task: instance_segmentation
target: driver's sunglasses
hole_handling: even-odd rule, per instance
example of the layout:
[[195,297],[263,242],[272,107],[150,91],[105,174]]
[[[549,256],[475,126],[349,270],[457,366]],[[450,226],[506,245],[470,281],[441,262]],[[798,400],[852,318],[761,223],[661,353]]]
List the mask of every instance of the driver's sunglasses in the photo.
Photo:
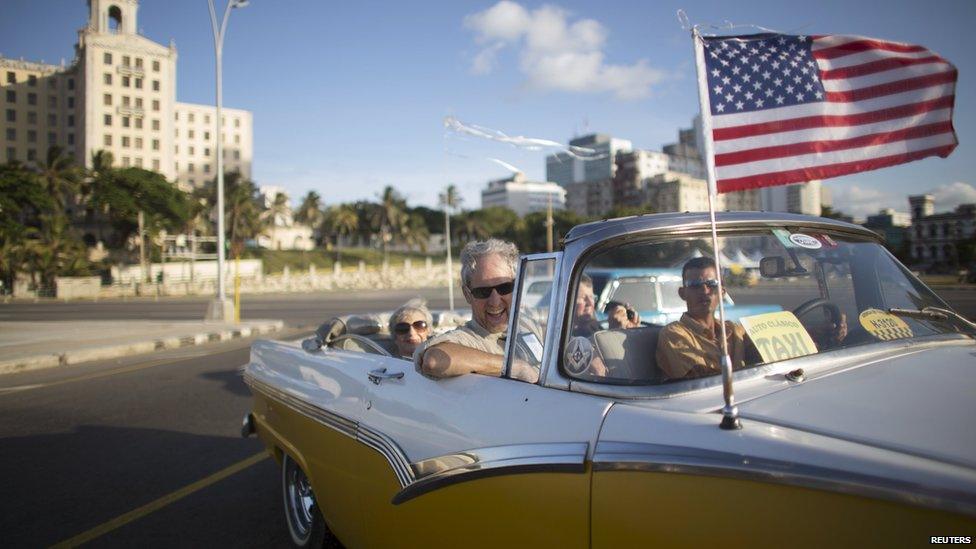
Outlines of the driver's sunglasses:
[[401,322],[394,325],[394,332],[399,335],[405,335],[409,333],[411,328],[412,327],[419,332],[428,330],[428,323],[423,320],[418,320],[411,323]]
[[485,299],[489,298],[493,290],[498,292],[499,296],[509,295],[513,292],[514,286],[514,282],[511,281],[493,286],[485,287],[474,287],[469,289],[472,296],[478,299]]
[[719,284],[717,279],[707,279],[703,280],[692,280],[684,282],[684,287],[689,288],[696,289],[700,289],[703,287],[707,287],[710,289],[714,290],[718,288]]

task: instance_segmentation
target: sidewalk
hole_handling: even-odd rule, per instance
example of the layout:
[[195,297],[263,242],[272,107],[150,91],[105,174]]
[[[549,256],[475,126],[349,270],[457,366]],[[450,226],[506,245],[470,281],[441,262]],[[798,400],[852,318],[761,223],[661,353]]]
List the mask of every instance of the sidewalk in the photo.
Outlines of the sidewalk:
[[0,374],[62,366],[152,352],[157,350],[170,349],[265,334],[281,330],[284,325],[282,320],[264,320],[244,321],[239,324],[195,321],[64,321],[6,322],[0,323]]

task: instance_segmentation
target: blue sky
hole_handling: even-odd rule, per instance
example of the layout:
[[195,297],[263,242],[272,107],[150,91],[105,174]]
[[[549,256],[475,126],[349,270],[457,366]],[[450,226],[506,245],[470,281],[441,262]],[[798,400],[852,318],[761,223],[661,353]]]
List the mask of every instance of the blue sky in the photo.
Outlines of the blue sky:
[[[508,174],[492,157],[520,168],[531,178],[543,179],[545,152],[521,150],[446,133],[441,120],[446,116],[509,133],[564,142],[588,129],[632,140],[636,147],[654,149],[675,140],[678,128],[688,126],[698,106],[691,42],[674,15],[682,7],[693,23],[750,23],[797,34],[857,34],[924,45],[953,62],[960,69],[954,119],[960,145],[949,159],[934,158],[892,168],[829,180],[836,208],[862,215],[888,205],[907,212],[907,194],[935,191],[938,211],[975,199],[976,117],[971,89],[976,67],[976,42],[969,34],[976,17],[976,1],[883,2],[826,1],[797,3],[736,1],[674,2],[563,0],[546,3],[523,1],[501,5],[491,1],[346,2],[251,0],[249,7],[233,11],[224,47],[225,105],[254,112],[254,180],[286,188],[295,200],[313,188],[329,203],[374,198],[385,185],[394,185],[413,204],[434,205],[437,194],[449,183],[459,184],[467,207],[480,206],[480,190],[488,180]],[[213,104],[213,44],[206,0],[141,0],[138,23],[146,37],[167,45],[173,39],[179,51],[177,101]],[[77,30],[86,23],[87,11],[85,0],[4,0],[0,29],[0,55],[54,63],[72,59]],[[537,22],[521,32],[508,23],[521,17]]]

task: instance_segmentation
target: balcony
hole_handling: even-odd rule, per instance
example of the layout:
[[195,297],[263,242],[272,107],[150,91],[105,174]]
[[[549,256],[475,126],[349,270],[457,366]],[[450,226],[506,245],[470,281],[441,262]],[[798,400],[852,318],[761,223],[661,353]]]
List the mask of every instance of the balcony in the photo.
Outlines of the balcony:
[[125,75],[139,77],[145,77],[145,72],[144,68],[139,67],[135,67],[128,65],[117,65],[117,71],[118,73],[125,76]]
[[120,115],[125,116],[129,116],[141,118],[144,117],[144,108],[140,107],[134,107],[121,105],[116,108],[116,112]]

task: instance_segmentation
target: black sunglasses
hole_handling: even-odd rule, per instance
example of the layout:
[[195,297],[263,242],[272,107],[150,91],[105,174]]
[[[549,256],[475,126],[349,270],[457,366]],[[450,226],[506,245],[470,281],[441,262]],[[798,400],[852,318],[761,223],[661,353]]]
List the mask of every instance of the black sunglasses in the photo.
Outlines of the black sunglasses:
[[428,323],[423,320],[418,320],[411,323],[401,322],[394,325],[394,332],[399,335],[404,335],[409,333],[411,328],[412,327],[418,331],[426,331],[428,328]]
[[493,286],[485,287],[478,287],[469,289],[472,296],[478,299],[485,299],[489,298],[493,290],[497,292],[500,296],[503,296],[511,294],[514,288],[514,282],[508,282]]
[[699,289],[703,287],[707,287],[714,290],[718,288],[718,281],[715,279],[708,279],[704,280],[693,280],[684,282],[684,285],[686,288]]

